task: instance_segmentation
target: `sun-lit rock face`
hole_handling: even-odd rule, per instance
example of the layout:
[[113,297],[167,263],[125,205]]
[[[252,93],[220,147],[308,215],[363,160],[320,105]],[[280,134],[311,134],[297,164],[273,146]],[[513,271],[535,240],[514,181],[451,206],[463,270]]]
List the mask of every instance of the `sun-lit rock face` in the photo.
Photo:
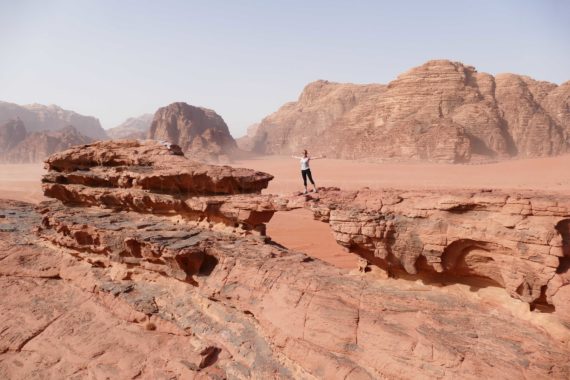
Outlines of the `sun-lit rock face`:
[[[535,306],[566,308],[554,296],[563,288],[570,286],[570,197],[559,195],[547,195],[534,192],[513,193],[487,190],[418,191],[378,190],[343,191],[331,187],[302,200],[294,199],[291,205],[301,203],[312,210],[316,218],[329,224],[338,243],[392,274],[418,278],[432,277],[448,281],[461,281],[474,277],[487,279],[496,286],[504,287],[511,296]],[[570,323],[570,314],[560,310],[560,315]]]
[[132,210],[143,213],[152,213],[168,215],[179,215],[196,222],[209,221],[263,233],[265,224],[275,211],[270,201],[271,197],[259,195],[273,177],[268,174],[247,169],[210,165],[188,159],[182,155],[180,147],[151,140],[118,140],[100,142],[71,149],[51,156],[46,162],[47,174],[43,177],[45,195],[62,201],[67,204],[86,206],[103,206],[117,211]]
[[235,152],[237,145],[223,119],[215,111],[178,102],[161,108],[156,112],[148,133],[148,139],[160,140],[179,145],[187,156],[202,161],[228,161]]
[[[46,162],[45,193],[54,199],[34,205],[0,199],[0,311],[0,378],[33,378],[39,371],[46,378],[67,378],[79,375],[100,378],[372,379],[385,378],[544,378],[565,379],[570,376],[570,330],[568,316],[568,280],[562,264],[555,268],[554,261],[566,258],[569,232],[566,198],[525,198],[485,192],[349,192],[324,188],[318,195],[283,197],[258,194],[273,177],[253,170],[207,165],[187,159],[179,147],[154,141],[123,140],[93,143],[52,155]],[[275,211],[307,207],[330,225],[338,242],[380,266],[380,259],[413,275],[429,271],[444,275],[489,277],[510,290],[521,280],[520,298],[538,308],[555,307],[546,319],[524,318],[500,302],[506,299],[521,308],[528,305],[508,298],[492,300],[474,295],[477,289],[467,290],[344,271],[275,243],[263,235],[264,225]],[[549,275],[543,301],[534,299],[534,291]]]
[[444,162],[465,162],[480,160],[548,156],[567,152],[569,147],[570,117],[568,92],[570,87],[568,82],[559,86],[518,75],[505,74],[494,77],[458,62],[435,60],[409,70],[387,85],[366,85],[344,84],[319,81],[307,85],[296,102],[287,103],[276,112],[262,120],[253,137],[248,138],[248,146],[259,153],[276,154],[296,153],[306,149],[333,157],[353,159],[366,158],[406,160],[426,160]]

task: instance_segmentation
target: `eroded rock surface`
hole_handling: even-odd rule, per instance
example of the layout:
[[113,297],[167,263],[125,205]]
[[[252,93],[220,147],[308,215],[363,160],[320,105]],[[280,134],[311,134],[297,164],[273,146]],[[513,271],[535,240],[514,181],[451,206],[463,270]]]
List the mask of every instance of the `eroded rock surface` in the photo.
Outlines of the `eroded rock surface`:
[[[570,377],[570,331],[552,315],[547,329],[533,318],[524,319],[500,304],[432,285],[349,273],[281,246],[232,223],[247,220],[238,216],[233,220],[221,209],[250,210],[260,205],[268,212],[310,206],[318,217],[328,221],[347,247],[359,246],[359,254],[397,230],[404,245],[416,222],[420,234],[433,220],[433,237],[443,234],[446,212],[457,216],[479,212],[491,219],[495,209],[508,208],[507,216],[517,215],[528,223],[525,244],[534,248],[550,218],[567,213],[561,202],[551,203],[497,201],[493,197],[479,202],[458,197],[435,202],[439,194],[412,196],[331,190],[320,192],[320,198],[283,199],[257,194],[272,177],[264,173],[198,164],[181,156],[179,148],[150,141],[123,141],[92,144],[52,156],[47,162],[45,193],[57,199],[34,205],[0,200],[0,281],[4,291],[0,296],[0,378],[62,378],[85,377],[120,378],[300,379],[457,378],[513,378],[562,379]],[[537,266],[525,267],[514,254],[490,251],[485,255],[478,252],[473,262],[502,255],[530,280],[530,270],[535,270],[536,282],[552,272],[540,252],[533,252]],[[548,242],[565,254],[569,225],[563,219]],[[204,210],[199,219],[188,217],[187,203],[221,202],[218,211]],[[522,223],[505,218],[502,223],[518,238],[522,235]],[[560,285],[551,299],[567,300],[567,286]],[[535,230],[531,210],[546,219]],[[482,240],[483,223],[472,228]],[[156,188],[154,178],[162,178],[166,188]],[[462,236],[470,229],[457,226],[456,234]],[[383,220],[392,220],[394,229],[389,229]],[[215,182],[225,191],[211,189]],[[565,282],[561,269],[557,280]],[[475,269],[468,265],[464,275]]]
[[420,191],[376,190],[344,191],[334,188],[330,188],[296,201],[313,210],[316,219],[328,222],[338,243],[391,273],[395,274],[399,271],[418,277],[428,274],[439,273],[448,278],[483,277],[506,289],[511,296],[532,304],[550,305],[560,308],[560,314],[565,320],[570,321],[564,302],[555,300],[554,294],[563,299],[569,284],[570,197],[559,195],[543,195],[535,193],[510,193],[489,190],[441,191]]
[[331,157],[355,159],[427,160],[445,162],[465,162],[479,160],[548,156],[567,152],[569,148],[570,118],[569,106],[570,82],[559,85],[535,80],[525,76],[511,74],[493,75],[477,72],[474,67],[446,60],[434,60],[405,72],[387,85],[372,84],[364,85],[334,83],[320,80],[307,85],[296,102],[287,103],[274,113],[262,120],[253,137],[244,137],[245,146],[264,154],[299,154],[304,148]]
[[197,223],[212,224],[219,223],[229,228],[264,233],[265,227],[275,210],[271,202],[272,196],[258,195],[273,177],[268,174],[247,169],[208,165],[183,157],[180,147],[149,140],[122,140],[101,142],[79,147],[53,155],[45,162],[49,171],[43,178],[45,196],[56,198],[69,205],[90,206],[102,206],[115,210],[131,210],[139,212],[179,216]]

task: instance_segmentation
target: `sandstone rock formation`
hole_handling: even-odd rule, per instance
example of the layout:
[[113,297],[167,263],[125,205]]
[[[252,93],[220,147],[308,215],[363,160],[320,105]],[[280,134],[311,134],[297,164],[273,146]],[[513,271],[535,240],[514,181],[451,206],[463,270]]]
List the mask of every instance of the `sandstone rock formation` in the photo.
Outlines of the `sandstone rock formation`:
[[331,83],[326,81],[317,81],[306,86],[297,102],[287,103],[276,112],[262,120],[252,141],[254,151],[264,154],[292,154],[306,148],[333,157],[353,159],[364,158],[411,160],[426,160],[446,162],[467,162],[476,160],[548,156],[568,152],[570,144],[570,81],[560,85],[537,81],[525,76],[505,74],[494,77],[485,73],[478,73],[473,67],[445,60],[428,62],[403,74],[387,85],[362,85]]
[[103,205],[114,210],[132,210],[144,213],[158,213],[168,215],[180,215],[188,221],[221,223],[229,228],[264,233],[266,223],[275,211],[269,196],[257,196],[273,177],[265,173],[225,166],[212,166],[189,160],[183,156],[180,147],[149,140],[100,141],[86,146],[74,148],[51,156],[46,162],[49,172],[44,178],[44,191],[47,196],[56,198],[67,204],[90,206]]
[[187,156],[202,161],[227,161],[237,148],[236,142],[230,134],[227,126],[222,118],[215,112],[206,108],[196,107],[180,102],[160,108],[155,114],[148,134],[148,138],[172,143],[180,146]]
[[[374,190],[346,191],[333,188],[320,191],[319,196],[309,195],[305,206],[312,210],[316,218],[329,223],[337,242],[393,275],[404,273],[416,278],[429,277],[450,280],[460,281],[467,277],[485,278],[494,284],[505,288],[511,296],[534,306],[566,309],[565,305],[552,297],[559,292],[566,293],[570,288],[570,197],[558,195],[543,195],[532,193],[509,193],[488,190],[470,191],[420,191]],[[564,310],[561,315],[570,324],[570,315]]]
[[[389,218],[399,235],[387,234],[404,246],[416,222],[420,240],[430,220],[434,228],[433,238],[447,236],[444,230],[447,212],[472,223],[475,213],[492,217],[505,210],[501,223],[514,231],[487,230],[488,240],[504,242],[516,237],[528,253],[528,268],[516,262],[516,270],[530,278],[533,269],[537,281],[551,273],[543,252],[535,250],[553,216],[560,219],[549,241],[555,259],[565,254],[569,223],[563,218],[565,201],[520,203],[481,198],[487,193],[442,200],[440,193],[414,196],[323,191],[320,198],[280,198],[258,194],[272,176],[250,170],[210,166],[186,160],[179,148],[152,141],[123,140],[97,143],[57,154],[47,159],[46,194],[57,199],[34,205],[0,200],[0,284],[5,291],[0,295],[0,377],[9,378],[47,377],[158,378],[290,378],[365,379],[388,378],[569,378],[570,327],[558,326],[557,335],[533,321],[519,318],[506,308],[434,286],[347,273],[298,252],[291,251],[246,228],[240,228],[242,209],[248,215],[257,201],[267,213],[298,207],[311,207],[319,217],[329,221],[336,234],[347,234],[350,244],[368,250],[367,236],[379,236]],[[510,254],[491,250],[468,257],[467,262],[497,274],[483,257],[508,258]],[[474,239],[485,235],[482,222],[472,230],[455,225],[455,234]],[[186,206],[221,199],[220,208]],[[552,298],[568,299],[567,286],[560,286]],[[238,214],[232,217],[220,210],[229,204]],[[368,215],[366,227],[350,219],[361,220]],[[392,211],[392,218],[378,213]],[[343,217],[333,224],[335,213]]]
[[9,122],[0,127],[0,163],[35,163],[40,162],[53,153],[61,151],[77,145],[86,144],[92,141],[92,139],[81,134],[73,126],[68,126],[60,130],[26,133],[26,129],[21,121]]
[[154,115],[152,114],[144,114],[140,116],[128,118],[125,122],[115,127],[106,130],[107,135],[112,139],[144,139],[147,137]]
[[0,124],[11,120],[20,119],[24,124],[29,132],[54,131],[62,129],[70,125],[74,127],[78,132],[93,139],[106,139],[108,138],[98,119],[90,116],[83,116],[73,111],[65,110],[55,105],[51,105],[47,106],[39,104],[24,105],[22,106],[16,104],[4,102],[0,102]]

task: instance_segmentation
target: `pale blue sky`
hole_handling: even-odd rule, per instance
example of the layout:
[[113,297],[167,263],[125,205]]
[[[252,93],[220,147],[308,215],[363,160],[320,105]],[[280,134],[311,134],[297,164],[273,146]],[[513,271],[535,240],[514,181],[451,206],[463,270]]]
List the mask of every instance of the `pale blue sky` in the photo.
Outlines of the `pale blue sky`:
[[445,58],[461,61],[488,73],[514,72],[558,83],[570,80],[570,0],[423,1],[164,1],[0,0],[0,100],[18,103],[54,104],[99,118],[106,129],[131,116],[154,111],[161,106],[178,100],[214,109],[225,119],[235,137],[242,135],[246,127],[272,112],[285,102],[295,100],[307,82],[319,79],[361,83],[386,83],[402,72],[430,59]]

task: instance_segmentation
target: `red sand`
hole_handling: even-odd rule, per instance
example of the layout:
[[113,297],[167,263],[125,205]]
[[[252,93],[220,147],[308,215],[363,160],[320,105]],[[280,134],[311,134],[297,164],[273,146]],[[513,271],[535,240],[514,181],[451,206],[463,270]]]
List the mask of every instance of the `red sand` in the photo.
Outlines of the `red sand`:
[[[570,193],[570,154],[558,157],[507,161],[493,164],[467,165],[413,163],[375,163],[330,159],[315,160],[311,164],[313,175],[318,186],[335,186],[345,189],[354,189],[367,186],[371,188],[474,188],[533,189],[554,192]],[[327,225],[313,220],[310,213],[304,209],[292,212],[277,213],[268,225],[268,234],[275,241],[291,249],[299,250],[343,268],[355,268],[356,259],[354,256],[346,253],[333,239]],[[40,178],[44,171],[42,163],[28,165],[0,165],[0,198],[15,199],[31,202],[40,202],[42,198]],[[286,157],[270,156],[235,162],[232,166],[248,167],[273,174],[275,178],[265,192],[288,194],[302,189],[298,160]]]

